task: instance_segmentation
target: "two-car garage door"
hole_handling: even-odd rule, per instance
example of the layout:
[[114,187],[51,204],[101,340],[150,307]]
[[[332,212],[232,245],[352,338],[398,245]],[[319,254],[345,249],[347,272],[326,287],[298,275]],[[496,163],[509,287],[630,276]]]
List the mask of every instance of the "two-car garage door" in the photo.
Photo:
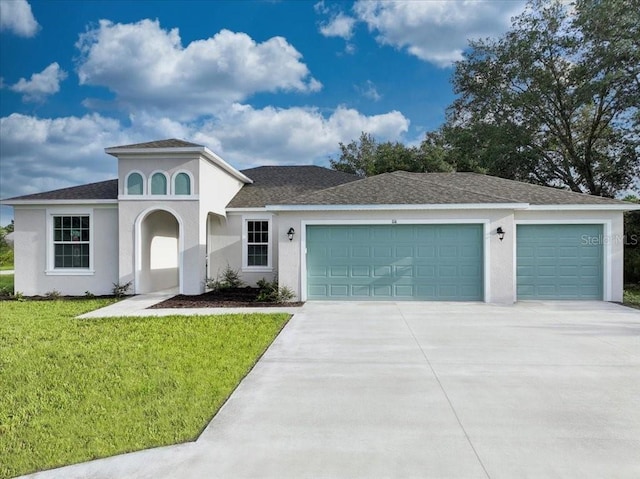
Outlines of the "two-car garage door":
[[483,224],[416,224],[393,224],[389,225],[321,225],[307,226],[306,236],[307,256],[307,299],[360,300],[482,300],[484,288],[483,275]]

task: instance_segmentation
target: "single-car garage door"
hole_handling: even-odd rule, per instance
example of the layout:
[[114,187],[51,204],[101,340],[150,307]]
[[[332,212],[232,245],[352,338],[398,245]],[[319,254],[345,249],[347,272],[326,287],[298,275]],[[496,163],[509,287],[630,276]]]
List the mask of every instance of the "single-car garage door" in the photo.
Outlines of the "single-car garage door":
[[445,225],[357,225],[307,226],[307,299],[358,300],[483,300],[483,226],[479,224]]
[[602,225],[517,225],[517,299],[588,299],[603,300],[603,266]]

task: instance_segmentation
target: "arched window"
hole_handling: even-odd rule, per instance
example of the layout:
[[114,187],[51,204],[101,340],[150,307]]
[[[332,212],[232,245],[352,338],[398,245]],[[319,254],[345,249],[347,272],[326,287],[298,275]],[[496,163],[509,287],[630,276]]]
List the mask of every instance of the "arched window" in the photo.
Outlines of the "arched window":
[[180,173],[175,176],[174,182],[174,193],[177,195],[191,195],[191,184],[189,175],[185,173]]
[[126,189],[126,194],[131,195],[143,195],[143,179],[141,174],[135,172],[128,175]]
[[167,195],[167,180],[165,175],[161,173],[154,173],[151,179],[151,195]]

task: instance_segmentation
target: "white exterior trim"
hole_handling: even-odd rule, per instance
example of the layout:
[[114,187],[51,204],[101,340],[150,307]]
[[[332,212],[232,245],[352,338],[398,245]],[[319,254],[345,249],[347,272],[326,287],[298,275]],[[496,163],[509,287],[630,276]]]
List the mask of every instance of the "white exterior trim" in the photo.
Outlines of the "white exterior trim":
[[455,204],[410,204],[358,205],[265,205],[266,211],[351,211],[404,210],[478,210],[497,209],[520,210],[529,209],[529,203],[490,203],[462,204],[459,203]]
[[[612,230],[612,221],[608,219],[568,219],[528,220],[524,219],[522,220],[514,220],[513,243],[513,286],[514,302],[517,302],[517,226],[521,224],[524,225],[584,225],[588,224],[603,225],[603,235],[610,238]],[[607,241],[603,246],[603,301],[612,301],[612,293],[611,289],[612,275],[611,254],[612,256],[612,245],[611,241]]]
[[[123,193],[118,195],[118,199],[121,196],[127,196],[138,197],[145,196],[148,190],[147,187],[147,179],[145,175],[142,171],[138,170],[131,170],[126,174],[124,181],[123,189]],[[142,178],[142,187],[143,189],[141,195],[129,195],[128,188],[128,183],[129,177],[133,174],[138,173]]]
[[252,212],[263,213],[267,211],[265,207],[240,207],[236,208],[226,208],[226,213],[237,213]]
[[[274,215],[262,213],[263,214],[247,215],[242,215],[242,234],[241,238],[242,246],[242,272],[273,272],[273,251],[274,233],[272,220]],[[268,259],[267,266],[249,266],[247,261],[248,249],[248,230],[247,225],[249,221],[268,221],[268,237],[269,235],[267,258]]]
[[135,201],[143,200],[148,201],[161,199],[171,201],[183,201],[198,200],[200,195],[180,195],[176,196],[166,195],[119,195],[118,200]]
[[142,224],[145,218],[150,214],[156,211],[162,210],[172,214],[178,223],[178,258],[179,280],[179,293],[183,294],[184,283],[183,279],[184,271],[184,263],[183,259],[184,253],[184,225],[182,220],[175,210],[165,206],[158,205],[147,208],[136,217],[134,228],[134,294],[140,294],[139,282],[140,272],[142,268],[142,247],[141,243],[142,229]]
[[[195,195],[194,196],[195,181],[194,177],[191,171],[185,169],[181,169],[176,171],[172,174],[169,187],[169,194],[178,198],[187,198],[192,199]],[[178,175],[184,173],[189,177],[190,183],[190,193],[186,195],[181,194],[177,195],[175,192],[175,181]]]
[[307,226],[322,225],[384,225],[397,224],[418,225],[431,224],[429,225],[440,224],[454,225],[461,224],[483,224],[483,274],[484,302],[490,302],[491,294],[490,274],[491,270],[490,255],[490,243],[491,235],[490,233],[491,221],[487,219],[400,219],[396,220],[392,219],[378,220],[306,220],[301,221],[300,243],[300,301],[307,301],[307,255],[306,236]]
[[[46,228],[45,271],[45,275],[58,276],[91,276],[95,274],[94,264],[94,212],[92,208],[80,208],[76,209],[56,208],[46,208]],[[89,216],[89,268],[55,268],[54,240],[53,239],[53,216]]]
[[628,203],[619,205],[615,204],[584,204],[562,205],[530,205],[527,209],[537,211],[623,211],[640,210],[640,204],[636,204],[629,202]]

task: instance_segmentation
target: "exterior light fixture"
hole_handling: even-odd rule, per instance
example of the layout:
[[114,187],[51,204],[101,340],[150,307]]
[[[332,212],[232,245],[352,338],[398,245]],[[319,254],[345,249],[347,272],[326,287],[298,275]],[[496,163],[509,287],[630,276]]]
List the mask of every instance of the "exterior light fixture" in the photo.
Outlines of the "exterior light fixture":
[[497,228],[496,232],[498,236],[500,241],[504,240],[505,232],[501,226]]
[[295,233],[295,231],[293,227],[290,227],[287,233],[289,240],[292,241]]

